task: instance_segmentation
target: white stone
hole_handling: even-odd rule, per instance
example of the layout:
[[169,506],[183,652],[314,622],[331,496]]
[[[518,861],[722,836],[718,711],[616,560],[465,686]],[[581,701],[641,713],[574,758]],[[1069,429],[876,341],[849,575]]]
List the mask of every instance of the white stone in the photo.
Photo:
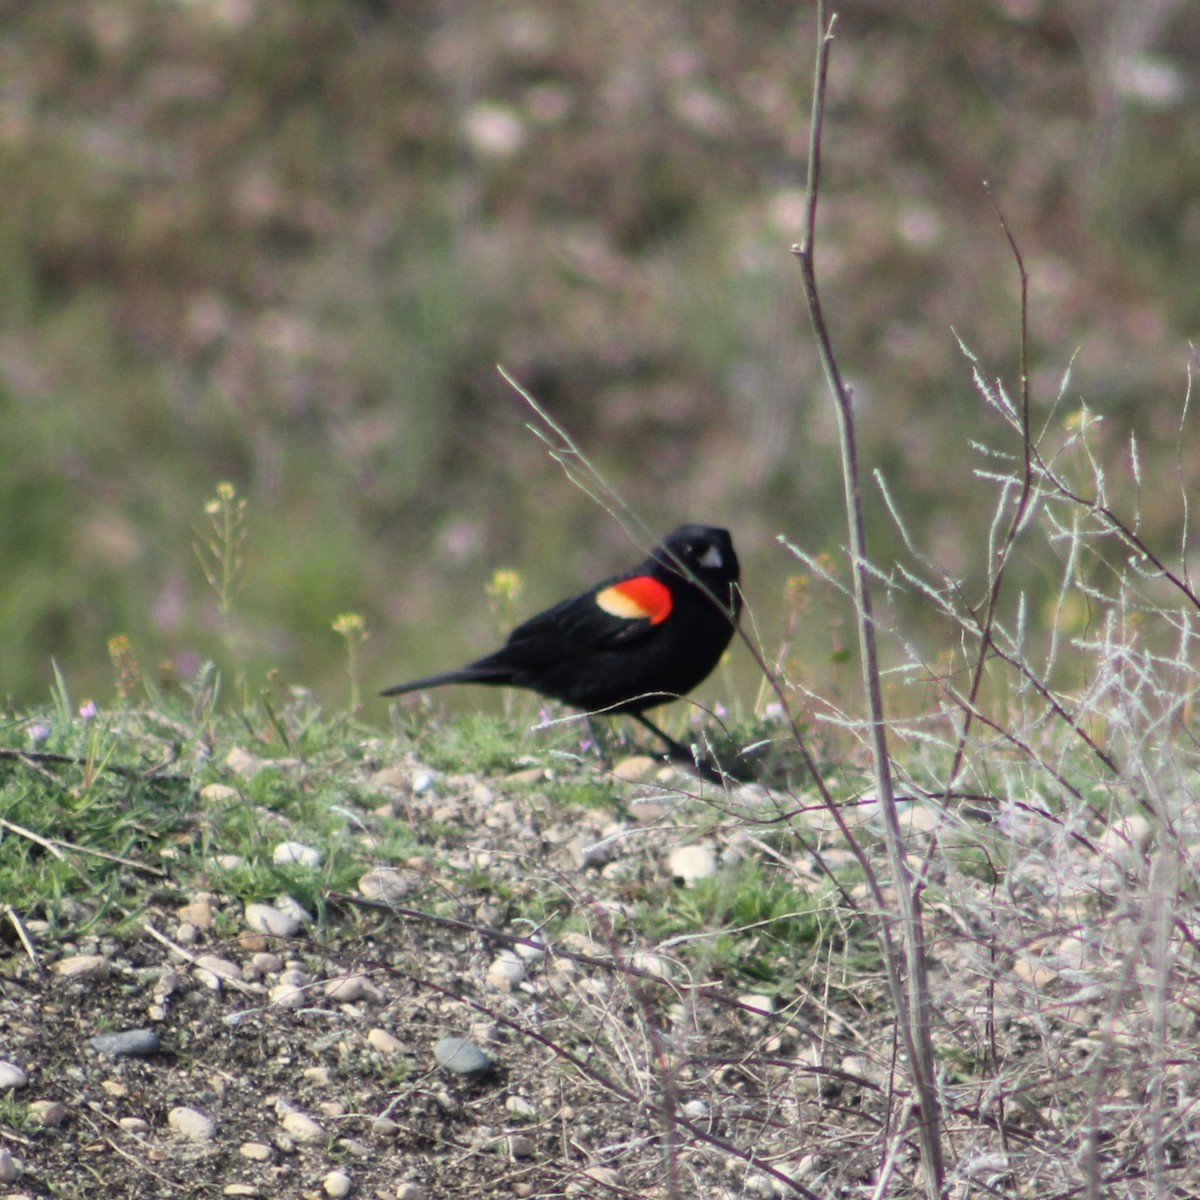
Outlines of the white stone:
[[185,1106],[178,1106],[170,1110],[167,1120],[169,1126],[173,1131],[190,1140],[204,1142],[212,1141],[216,1133],[216,1126],[212,1119],[198,1110]]
[[291,914],[283,912],[274,906],[258,903],[251,903],[245,907],[245,920],[248,927],[254,931],[274,936],[287,937],[295,936],[301,926],[299,920]]
[[289,865],[294,864],[306,867],[313,868],[320,866],[324,858],[319,849],[301,843],[288,841],[276,845],[273,852],[273,862],[277,865]]
[[27,1085],[28,1077],[25,1071],[15,1064],[7,1061],[0,1060],[0,1091],[21,1088]]
[[352,1188],[352,1181],[350,1176],[341,1170],[334,1170],[327,1174],[322,1182],[322,1186],[327,1195],[337,1200],[341,1200],[349,1194]]
[[12,1156],[11,1152],[6,1148],[0,1146],[0,1183],[8,1184],[16,1181],[22,1173],[22,1164]]
[[489,968],[486,977],[489,984],[501,990],[509,990],[525,978],[526,970],[520,958],[511,951],[506,950],[500,952]]
[[212,990],[220,990],[225,980],[241,981],[244,977],[241,968],[235,961],[212,954],[199,955],[193,965],[196,975],[204,985]]
[[325,1131],[319,1123],[304,1113],[293,1111],[284,1115],[281,1122],[282,1127],[295,1141],[310,1144],[323,1142],[327,1136]]
[[106,957],[98,955],[73,955],[62,959],[53,964],[51,970],[67,978],[90,980],[102,980],[107,978],[110,972],[110,963]]
[[672,875],[689,883],[715,875],[717,868],[717,857],[711,845],[704,843],[697,843],[690,845],[676,847],[668,857],[668,866]]

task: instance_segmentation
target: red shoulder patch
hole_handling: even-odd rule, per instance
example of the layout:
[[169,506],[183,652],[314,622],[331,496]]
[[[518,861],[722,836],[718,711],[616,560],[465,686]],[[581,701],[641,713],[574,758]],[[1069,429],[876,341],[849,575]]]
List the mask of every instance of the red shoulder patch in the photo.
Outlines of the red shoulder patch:
[[602,610],[614,616],[632,620],[647,619],[656,626],[668,617],[673,607],[672,594],[667,586],[651,576],[637,576],[612,585],[596,594],[595,601]]

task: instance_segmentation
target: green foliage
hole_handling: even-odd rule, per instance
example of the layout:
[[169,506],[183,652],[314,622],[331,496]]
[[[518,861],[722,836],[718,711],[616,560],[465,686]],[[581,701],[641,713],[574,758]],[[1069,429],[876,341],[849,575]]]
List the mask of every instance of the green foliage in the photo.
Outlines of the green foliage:
[[424,738],[421,748],[421,758],[433,767],[450,772],[476,772],[502,775],[518,768],[522,758],[529,748],[521,723],[486,713],[468,712],[450,723],[435,726],[436,736]]
[[714,876],[675,890],[639,908],[639,926],[649,938],[673,948],[682,947],[709,970],[783,987],[801,973],[801,958],[812,953],[831,931],[828,888],[810,892],[799,887],[783,872],[751,858],[723,868]]

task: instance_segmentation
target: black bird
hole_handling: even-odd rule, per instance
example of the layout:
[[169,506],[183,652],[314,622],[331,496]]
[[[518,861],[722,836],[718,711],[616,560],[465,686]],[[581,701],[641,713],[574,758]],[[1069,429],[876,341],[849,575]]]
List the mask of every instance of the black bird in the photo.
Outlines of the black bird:
[[[451,684],[472,683],[525,688],[596,715],[628,714],[665,742],[671,757],[691,764],[693,755],[644,716],[644,711],[685,695],[711,673],[731,640],[742,606],[738,562],[728,530],[700,525],[683,525],[671,532],[643,563],[533,617],[514,629],[502,648],[460,668],[390,687],[381,694],[387,696]],[[701,768],[710,779],[717,773]]]

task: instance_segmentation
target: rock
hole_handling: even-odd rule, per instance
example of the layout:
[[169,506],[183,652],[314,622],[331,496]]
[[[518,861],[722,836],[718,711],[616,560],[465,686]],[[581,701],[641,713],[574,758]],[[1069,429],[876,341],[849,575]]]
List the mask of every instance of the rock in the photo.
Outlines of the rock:
[[216,1123],[205,1114],[196,1109],[185,1106],[177,1106],[168,1113],[167,1122],[170,1129],[191,1141],[204,1142],[212,1141],[216,1134]]
[[308,999],[308,991],[305,984],[291,980],[283,980],[268,990],[268,999],[272,1005],[284,1008],[292,1008],[302,1006]]
[[314,921],[314,917],[304,907],[300,902],[290,895],[284,894],[276,898],[274,906],[277,910],[294,918],[302,925],[311,925]]
[[352,1180],[348,1174],[339,1170],[335,1170],[328,1173],[322,1181],[322,1187],[326,1194],[336,1200],[341,1200],[349,1194],[352,1188]]
[[237,803],[241,798],[238,790],[225,784],[217,783],[211,783],[200,789],[199,798],[206,803],[223,804]]
[[523,1134],[511,1134],[508,1139],[508,1148],[511,1158],[515,1160],[529,1159],[535,1156],[536,1150],[536,1144],[533,1138]]
[[489,984],[499,990],[509,991],[526,977],[526,967],[517,955],[509,950],[503,950],[489,967],[486,977]]
[[241,967],[235,961],[213,954],[206,954],[197,957],[193,965],[196,976],[205,986],[215,991],[219,991],[226,980],[242,981],[243,975]]
[[108,959],[100,955],[73,955],[61,959],[53,964],[51,970],[67,979],[94,980],[103,980],[109,976],[111,967]]
[[614,764],[611,774],[618,780],[634,783],[645,782],[654,778],[661,765],[659,761],[647,755],[632,755]]
[[0,1183],[8,1184],[16,1181],[21,1175],[23,1168],[19,1160],[15,1159],[7,1148],[0,1147]]
[[28,1077],[25,1071],[14,1063],[0,1059],[0,1091],[23,1088],[28,1082]]
[[127,1057],[142,1058],[154,1054],[159,1046],[159,1036],[154,1030],[144,1029],[135,1029],[111,1033],[100,1034],[91,1038],[89,1044],[100,1053],[112,1058]]
[[509,1095],[505,1102],[506,1111],[516,1119],[533,1121],[537,1118],[537,1112],[536,1107],[523,1097],[516,1095]]
[[304,1113],[297,1111],[293,1111],[285,1114],[280,1122],[283,1128],[297,1143],[312,1144],[324,1142],[327,1137],[326,1131],[318,1122]]
[[403,1043],[388,1031],[377,1027],[370,1030],[367,1035],[366,1040],[371,1047],[381,1053],[388,1055],[395,1055],[403,1049]]
[[29,1104],[28,1117],[30,1123],[45,1128],[58,1128],[65,1122],[70,1112],[65,1103],[52,1100],[37,1100]]
[[467,1039],[456,1037],[445,1037],[438,1041],[434,1048],[434,1056],[439,1066],[450,1073],[465,1077],[481,1077],[491,1072],[495,1065],[494,1060],[483,1050]]
[[275,865],[297,865],[310,868],[315,868],[320,866],[323,860],[323,855],[319,849],[297,842],[288,841],[280,843],[274,847],[272,858]]
[[301,928],[301,922],[292,914],[283,912],[275,906],[258,903],[246,904],[245,913],[246,923],[253,931],[279,937],[293,937]]
[[358,890],[365,898],[385,903],[397,901],[409,895],[414,891],[416,884],[414,877],[408,872],[391,867],[374,869],[365,873],[358,881]]
[[656,954],[646,951],[639,951],[632,956],[631,965],[650,975],[665,979],[673,979],[673,968],[669,961]]
[[273,1148],[265,1143],[257,1142],[245,1142],[239,1148],[239,1154],[250,1161],[259,1162],[268,1162],[272,1160],[274,1153]]
[[325,994],[329,999],[339,1003],[353,1003],[362,999],[377,1000],[379,993],[367,975],[356,973],[328,980],[325,985]]
[[746,993],[738,997],[739,1004],[745,1009],[749,1009],[752,1013],[760,1015],[771,1015],[774,1011],[774,998],[764,994]]
[[224,766],[236,775],[247,777],[255,775],[264,765],[263,759],[240,748],[235,747],[227,755],[224,761]]
[[212,904],[205,900],[197,900],[183,905],[178,908],[176,914],[181,923],[191,924],[200,930],[206,931],[211,929],[214,921],[214,912]]
[[670,854],[668,860],[668,867],[673,876],[689,883],[715,875],[717,870],[717,857],[712,847],[704,842],[674,848]]

